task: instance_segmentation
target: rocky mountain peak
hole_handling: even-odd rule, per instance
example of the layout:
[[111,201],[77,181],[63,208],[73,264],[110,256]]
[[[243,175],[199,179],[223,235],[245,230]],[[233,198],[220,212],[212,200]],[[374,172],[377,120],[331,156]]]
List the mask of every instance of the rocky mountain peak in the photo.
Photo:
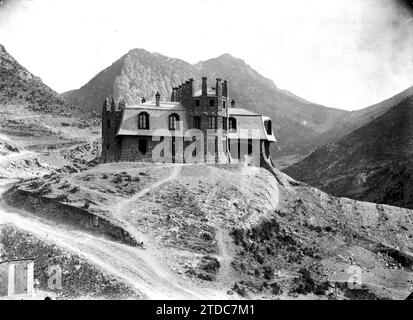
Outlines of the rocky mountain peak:
[[277,88],[273,81],[261,75],[243,60],[226,53],[218,57],[197,63],[192,65],[182,60],[165,56],[159,53],[151,53],[144,49],[133,49],[108,68],[101,72],[79,90],[75,90],[62,94],[66,100],[87,110],[100,112],[102,101],[107,97],[113,97],[117,100],[124,99],[127,105],[138,104],[142,98],[152,99],[157,91],[163,99],[169,99],[173,87],[190,78],[195,78],[195,87],[199,87],[201,76],[207,76],[209,80],[209,86],[213,86],[214,79],[218,77],[228,80],[230,96],[239,102],[239,106],[271,117],[276,123],[277,137],[280,142],[279,146],[283,153],[305,153],[317,143],[316,137],[322,132],[326,131],[345,111],[323,107],[309,102]]

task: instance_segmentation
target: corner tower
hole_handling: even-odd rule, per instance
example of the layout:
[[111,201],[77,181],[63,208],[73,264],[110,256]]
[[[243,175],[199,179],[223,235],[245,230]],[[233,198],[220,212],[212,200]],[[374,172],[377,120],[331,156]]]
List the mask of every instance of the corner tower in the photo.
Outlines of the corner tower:
[[121,147],[122,147],[120,138],[117,138],[116,135],[120,125],[122,117],[123,112],[125,108],[125,103],[122,99],[117,106],[113,98],[110,101],[107,97],[103,103],[102,112],[102,149],[100,161],[101,163],[114,162],[119,160],[121,152]]

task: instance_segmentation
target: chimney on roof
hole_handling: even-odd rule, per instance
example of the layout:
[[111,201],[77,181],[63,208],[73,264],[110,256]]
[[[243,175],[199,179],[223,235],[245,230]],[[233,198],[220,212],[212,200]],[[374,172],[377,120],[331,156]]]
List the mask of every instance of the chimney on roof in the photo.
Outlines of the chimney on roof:
[[111,110],[111,112],[115,111],[116,107],[115,101],[113,97],[111,100],[110,112]]
[[176,101],[176,92],[177,88],[175,87],[172,88],[171,101],[174,102]]
[[110,103],[108,98],[105,98],[103,106],[103,111],[110,111]]
[[121,99],[118,106],[118,110],[123,111],[125,109],[126,105],[126,103],[124,99]]
[[221,80],[223,79],[219,78],[216,78],[216,94],[219,98],[220,97],[222,96],[222,89]]
[[188,90],[189,92],[188,94],[191,99],[193,96],[193,84],[194,80],[195,79],[191,78],[189,80]]
[[231,104],[231,108],[234,108],[235,106],[235,101],[236,100],[232,99]]
[[202,96],[207,96],[207,77],[202,77]]
[[141,102],[142,104],[146,102],[146,101],[145,97],[142,97]]
[[156,102],[156,106],[159,107],[160,105],[160,95],[158,91],[155,96]]
[[228,96],[227,80],[224,80],[222,86],[222,95],[227,98]]
[[182,85],[181,83],[178,87],[177,96],[177,102],[181,102],[182,96]]

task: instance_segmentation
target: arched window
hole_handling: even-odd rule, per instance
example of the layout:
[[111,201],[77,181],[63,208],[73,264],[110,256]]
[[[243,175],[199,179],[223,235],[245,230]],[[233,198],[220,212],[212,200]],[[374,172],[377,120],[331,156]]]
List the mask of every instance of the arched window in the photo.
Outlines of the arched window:
[[236,118],[232,117],[229,117],[229,131],[231,132],[235,132],[237,131],[237,127]]
[[272,121],[270,120],[266,120],[265,119],[264,124],[266,131],[267,134],[270,135],[272,134]]
[[138,129],[149,129],[149,114],[146,112],[140,112],[138,116]]
[[174,113],[169,116],[169,130],[177,130],[178,128],[179,115]]

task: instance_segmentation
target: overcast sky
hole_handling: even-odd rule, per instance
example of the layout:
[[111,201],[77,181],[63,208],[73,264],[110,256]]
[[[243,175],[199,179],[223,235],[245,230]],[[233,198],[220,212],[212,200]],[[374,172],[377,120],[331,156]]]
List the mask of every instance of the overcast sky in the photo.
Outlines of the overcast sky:
[[132,48],[141,48],[194,63],[226,53],[243,59],[261,74],[273,80],[278,87],[288,90],[308,100],[328,106],[351,110],[365,107],[389,97],[413,85],[413,16],[395,0],[247,0],[110,0],[37,0],[15,1],[9,0],[0,7],[0,41],[18,61],[55,90],[61,92],[80,87]]

